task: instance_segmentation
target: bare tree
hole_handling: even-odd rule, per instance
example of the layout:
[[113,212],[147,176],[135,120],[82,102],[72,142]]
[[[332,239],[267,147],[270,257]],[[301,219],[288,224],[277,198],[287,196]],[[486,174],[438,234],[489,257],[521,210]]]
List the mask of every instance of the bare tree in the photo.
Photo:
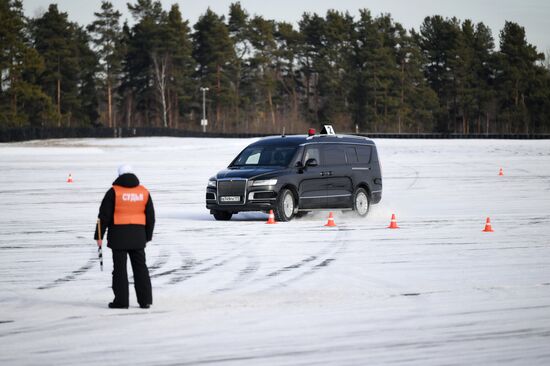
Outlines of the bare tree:
[[155,53],[152,55],[152,59],[154,68],[154,73],[157,90],[159,94],[162,107],[162,118],[164,127],[168,127],[168,121],[167,117],[169,110],[167,103],[167,99],[166,95],[167,91],[167,77],[168,55],[159,56],[159,55]]

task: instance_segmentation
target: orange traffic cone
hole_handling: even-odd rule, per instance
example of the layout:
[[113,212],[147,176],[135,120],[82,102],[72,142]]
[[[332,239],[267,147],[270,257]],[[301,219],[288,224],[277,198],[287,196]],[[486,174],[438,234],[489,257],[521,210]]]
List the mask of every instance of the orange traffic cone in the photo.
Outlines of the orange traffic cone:
[[329,217],[327,222],[328,223],[323,226],[331,227],[335,227],[336,225],[334,221],[333,213],[331,212],[329,213]]
[[397,229],[399,228],[396,221],[396,217],[395,214],[392,214],[390,225],[389,224],[388,228],[393,229]]
[[270,210],[268,220],[266,223],[267,224],[276,224],[275,218],[274,215],[273,210]]
[[501,167],[499,171],[499,176],[503,176],[504,175],[503,170]]
[[67,183],[73,183],[73,179],[71,174],[70,173],[67,179]]
[[490,219],[491,218],[487,217],[485,227],[483,231],[484,232],[493,232],[494,230],[493,231],[491,224]]

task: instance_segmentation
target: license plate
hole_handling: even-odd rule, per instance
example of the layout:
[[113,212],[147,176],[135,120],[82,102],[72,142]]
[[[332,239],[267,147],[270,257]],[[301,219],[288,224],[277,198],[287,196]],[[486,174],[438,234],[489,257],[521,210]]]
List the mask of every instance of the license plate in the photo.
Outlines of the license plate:
[[220,196],[220,201],[223,202],[238,202],[242,199],[241,198],[240,196],[222,196],[221,198]]

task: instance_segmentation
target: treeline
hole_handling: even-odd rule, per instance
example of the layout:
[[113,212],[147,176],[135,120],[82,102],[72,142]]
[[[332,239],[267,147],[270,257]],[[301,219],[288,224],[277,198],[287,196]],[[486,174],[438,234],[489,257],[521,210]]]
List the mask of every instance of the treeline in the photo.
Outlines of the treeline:
[[104,0],[91,25],[82,26],[68,20],[68,16],[52,4],[42,16],[32,19],[24,17],[21,0],[0,0],[0,127],[69,127],[96,126],[119,127],[165,127],[199,130],[202,116],[202,88],[209,88],[205,91],[208,131],[278,133],[284,128],[288,133],[305,131],[306,126],[331,123],[340,131],[382,132],[533,133],[550,133],[550,71],[543,65],[544,55],[527,41],[524,28],[508,21],[500,33],[500,46],[497,51],[491,30],[484,24],[437,16],[427,17],[418,30],[408,31],[386,14],[375,17],[367,10],[361,10],[357,17],[330,10],[324,16],[313,13],[304,13],[297,27],[247,13],[238,2],[231,4],[227,19],[208,9],[192,27],[183,19],[178,4],[165,11],[158,0],[137,0],[127,6],[134,20],[131,27],[111,3]]

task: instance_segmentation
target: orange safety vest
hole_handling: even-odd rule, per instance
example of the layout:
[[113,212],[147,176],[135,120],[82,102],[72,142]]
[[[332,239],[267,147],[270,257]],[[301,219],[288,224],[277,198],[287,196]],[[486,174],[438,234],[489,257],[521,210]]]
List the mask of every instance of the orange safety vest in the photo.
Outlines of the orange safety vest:
[[131,188],[114,185],[113,186],[115,193],[115,199],[114,222],[115,225],[125,225],[129,224],[142,225],[146,224],[145,208],[149,197],[149,193],[147,189],[141,185],[136,187]]

